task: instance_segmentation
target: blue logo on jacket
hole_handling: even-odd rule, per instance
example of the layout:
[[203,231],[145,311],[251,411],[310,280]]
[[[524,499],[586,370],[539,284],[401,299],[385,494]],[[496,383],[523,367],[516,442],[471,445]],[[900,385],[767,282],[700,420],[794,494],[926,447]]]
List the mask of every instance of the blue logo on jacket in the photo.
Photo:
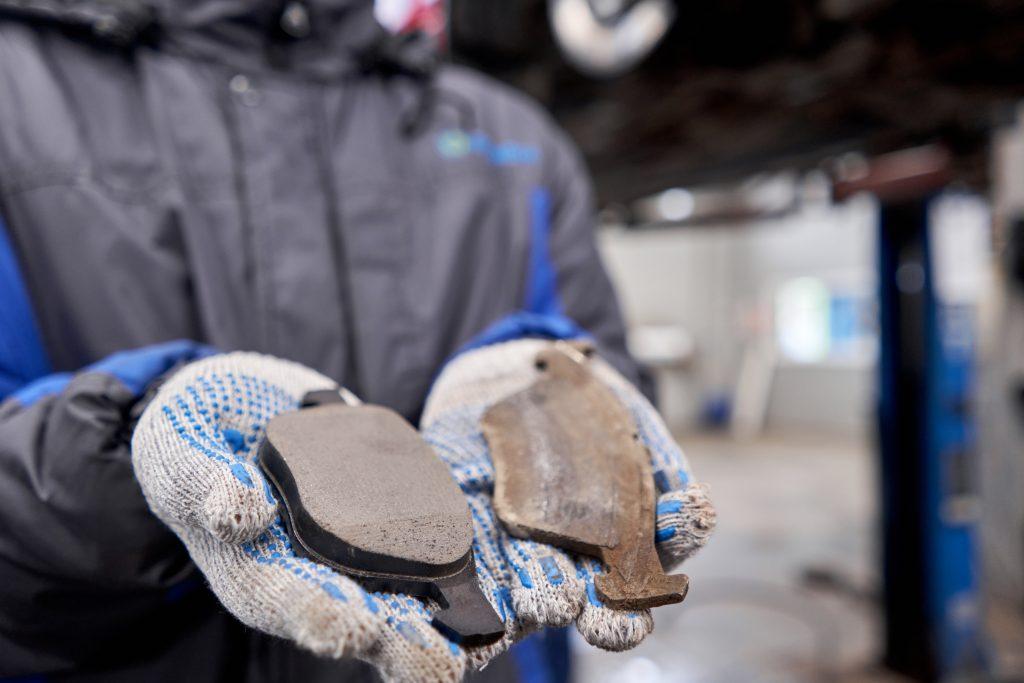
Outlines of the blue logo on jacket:
[[478,155],[483,157],[490,163],[497,166],[532,165],[539,162],[540,152],[537,147],[512,141],[498,142],[493,141],[483,132],[469,133],[456,129],[447,129],[438,134],[436,144],[438,152],[443,158],[453,160],[463,158],[470,155]]

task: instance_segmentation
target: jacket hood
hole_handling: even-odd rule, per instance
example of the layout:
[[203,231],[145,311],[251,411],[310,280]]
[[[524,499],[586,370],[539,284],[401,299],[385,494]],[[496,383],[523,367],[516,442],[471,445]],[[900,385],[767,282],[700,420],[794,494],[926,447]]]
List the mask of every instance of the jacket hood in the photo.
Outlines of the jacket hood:
[[128,46],[144,41],[155,41],[162,49],[185,53],[198,58],[227,63],[241,69],[299,71],[311,76],[328,77],[339,75],[355,67],[384,40],[386,35],[373,16],[373,0],[0,0],[0,13],[40,22],[61,24],[90,33],[97,39]]
[[155,11],[162,41],[168,49],[180,50],[202,58],[228,62],[243,69],[276,69],[302,72],[314,76],[329,78],[351,70],[384,38],[384,32],[373,17],[373,0],[150,0]]

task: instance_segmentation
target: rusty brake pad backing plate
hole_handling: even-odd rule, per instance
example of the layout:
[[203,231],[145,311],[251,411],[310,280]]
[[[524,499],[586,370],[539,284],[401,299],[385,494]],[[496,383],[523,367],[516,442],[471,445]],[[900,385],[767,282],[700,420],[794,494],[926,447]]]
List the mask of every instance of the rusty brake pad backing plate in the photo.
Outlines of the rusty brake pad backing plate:
[[591,373],[586,356],[577,348],[563,343],[540,352],[536,358],[539,377],[530,387],[492,406],[485,414],[482,424],[495,466],[495,511],[511,534],[600,558],[608,572],[595,580],[599,597],[612,608],[641,609],[683,601],[689,584],[686,575],[665,575],[654,545],[656,497],[649,455],[639,438],[633,418],[611,390]]
[[357,578],[369,590],[393,591],[437,600],[443,608],[434,615],[434,626],[455,641],[468,645],[490,643],[504,635],[504,625],[478,587],[472,549],[473,529],[467,502],[443,463],[421,437],[400,415],[384,407],[367,405],[351,406],[337,401],[275,416],[269,423],[259,453],[259,463],[278,495],[283,519],[296,553]]

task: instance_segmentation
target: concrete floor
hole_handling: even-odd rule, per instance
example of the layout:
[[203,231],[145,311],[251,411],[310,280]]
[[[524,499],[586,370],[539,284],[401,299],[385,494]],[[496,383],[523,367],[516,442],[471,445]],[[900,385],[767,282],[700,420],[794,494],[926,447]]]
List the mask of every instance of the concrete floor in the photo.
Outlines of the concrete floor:
[[[598,651],[578,639],[574,642],[575,678],[579,683],[732,683],[877,682],[894,680],[874,670],[878,640],[877,614],[869,593],[875,588],[873,534],[875,516],[873,463],[867,444],[834,436],[784,435],[738,443],[726,437],[684,436],[681,441],[700,479],[709,483],[719,516],[718,529],[708,546],[682,569],[691,577],[691,592],[684,603],[655,610],[656,630],[642,645],[629,653],[615,654]],[[840,587],[812,587],[806,571],[820,569],[841,578]]]

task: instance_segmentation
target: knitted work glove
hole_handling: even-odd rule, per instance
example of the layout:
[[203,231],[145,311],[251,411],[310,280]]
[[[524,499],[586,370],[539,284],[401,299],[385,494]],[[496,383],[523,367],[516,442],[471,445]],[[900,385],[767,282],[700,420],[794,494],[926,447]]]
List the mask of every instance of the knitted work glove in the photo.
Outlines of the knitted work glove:
[[[475,526],[474,549],[480,583],[506,624],[505,641],[489,648],[467,651],[472,666],[481,666],[510,643],[539,628],[566,626],[574,621],[580,634],[591,644],[617,652],[634,647],[654,628],[650,611],[618,611],[604,606],[595,592],[594,580],[603,570],[600,563],[591,558],[566,553],[548,545],[510,537],[497,520],[492,506],[494,469],[480,424],[482,416],[491,405],[529,386],[538,376],[534,361],[537,353],[554,342],[529,339],[496,344],[464,353],[446,365],[429,396],[422,421],[422,434],[448,465],[468,500]],[[670,570],[705,544],[715,524],[715,514],[704,487],[693,480],[688,464],[657,412],[635,387],[605,362],[596,357],[590,361],[593,370],[630,410],[650,455],[660,496],[657,504],[656,545],[665,570]]]
[[431,627],[429,610],[421,601],[398,593],[367,593],[354,581],[294,553],[278,513],[275,497],[256,464],[256,453],[269,419],[282,412],[296,410],[307,391],[338,388],[331,380],[301,365],[257,354],[232,353],[192,363],[171,377],[159,390],[142,415],[133,435],[132,458],[136,474],[151,510],[181,538],[215,595],[232,614],[250,627],[287,639],[324,657],[356,657],[374,664],[388,681],[456,681],[462,678],[466,655]]

